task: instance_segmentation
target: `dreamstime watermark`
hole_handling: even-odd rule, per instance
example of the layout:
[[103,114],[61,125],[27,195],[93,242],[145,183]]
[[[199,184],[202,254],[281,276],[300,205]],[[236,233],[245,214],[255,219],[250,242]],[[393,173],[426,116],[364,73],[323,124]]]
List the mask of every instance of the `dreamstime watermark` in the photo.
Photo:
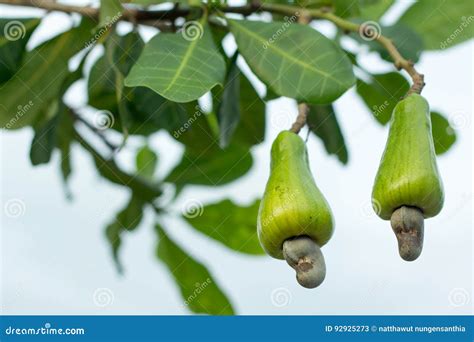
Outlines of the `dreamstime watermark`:
[[93,123],[94,127],[101,131],[113,127],[115,120],[114,115],[109,111],[105,110],[101,110],[96,112],[94,116]]
[[10,326],[5,329],[5,334],[8,335],[85,335],[85,328],[53,328],[50,323],[45,323],[43,327],[35,328],[19,328]]
[[114,24],[120,20],[122,16],[122,12],[118,12],[112,17],[106,17],[105,23],[94,35],[90,40],[85,43],[85,48],[88,48],[94,45],[103,35],[107,33]]
[[181,211],[182,215],[187,218],[195,218],[202,215],[204,211],[204,208],[203,203],[196,199],[189,199],[182,204]]
[[187,306],[191,303],[200,295],[201,295],[212,282],[213,281],[209,278],[208,278],[202,283],[197,283],[195,284],[195,288],[192,294],[188,296],[184,302],[184,305]]
[[467,289],[461,288],[453,288],[450,292],[448,296],[448,299],[451,305],[455,307],[460,307],[469,304],[470,300],[471,300],[470,295],[470,294]]
[[173,135],[175,139],[177,139],[188,130],[197,119],[202,115],[203,115],[203,112],[201,111],[199,106],[196,106],[195,109],[193,116],[188,119],[183,125],[173,132]]
[[469,119],[465,112],[463,111],[458,111],[451,115],[449,119],[450,125],[453,129],[461,129],[469,126]]
[[465,29],[467,29],[470,24],[474,21],[474,16],[470,15],[472,16],[467,17],[463,16],[462,18],[461,16],[461,23],[444,41],[440,43],[440,47],[441,49],[445,49],[449,47]]
[[15,114],[6,124],[3,128],[10,129],[34,106],[34,102],[30,100],[27,104],[23,105],[19,105]]
[[180,31],[182,35],[182,36],[185,40],[190,41],[196,40],[202,38],[204,31],[203,26],[197,21],[189,21],[185,23]]
[[373,21],[366,21],[359,26],[359,35],[363,40],[368,41],[372,41],[378,39],[380,36],[382,31],[381,27],[377,22]]
[[386,99],[381,105],[374,105],[372,108],[372,112],[375,117],[377,117],[383,113],[390,104]]
[[272,127],[278,130],[289,129],[291,126],[293,122],[294,118],[293,114],[292,116],[288,111],[280,111],[282,112],[277,112],[272,114],[270,118],[270,123]]
[[96,306],[101,307],[105,307],[113,304],[114,300],[114,295],[111,289],[107,288],[97,288],[94,292],[93,297],[93,301]]
[[374,216],[374,213],[378,215],[379,215],[382,209],[381,210],[381,205],[379,201],[372,199],[372,200],[364,202],[360,207],[360,214],[364,217],[365,217],[369,218]]
[[291,303],[292,297],[291,293],[287,288],[281,287],[273,290],[271,294],[271,301],[274,306],[279,307],[283,307],[288,305]]
[[26,211],[26,206],[24,202],[20,199],[16,198],[12,198],[12,199],[7,200],[4,205],[4,210],[5,216],[9,217],[10,218],[18,218],[24,215]]
[[273,35],[269,38],[267,40],[263,45],[263,49],[267,49],[269,45],[274,43],[280,36],[284,34],[289,27],[293,24],[298,21],[300,14],[299,12],[295,12],[291,17],[285,16],[283,19],[284,22],[282,24]]
[[25,37],[26,33],[26,28],[24,24],[20,21],[14,20],[13,21],[9,21],[4,27],[4,31],[3,33],[6,39],[10,41],[16,41],[21,39]]

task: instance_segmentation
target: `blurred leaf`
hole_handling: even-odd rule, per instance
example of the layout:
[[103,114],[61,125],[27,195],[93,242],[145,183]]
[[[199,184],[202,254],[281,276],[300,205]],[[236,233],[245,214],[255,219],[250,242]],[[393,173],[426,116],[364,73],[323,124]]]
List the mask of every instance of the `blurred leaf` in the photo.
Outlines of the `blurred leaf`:
[[180,102],[189,102],[197,99],[218,84],[222,84],[225,72],[225,65],[224,60],[215,45],[208,24],[203,19],[198,23],[194,23],[197,33],[203,36],[189,37],[186,30],[173,34],[165,33],[159,33],[152,40],[146,44],[145,49],[125,80],[125,85],[130,87],[143,86],[148,87],[171,101]]
[[13,75],[19,69],[23,56],[26,52],[26,45],[32,33],[40,23],[40,19],[36,18],[0,18],[0,32],[4,34],[0,36],[0,84],[10,79]]
[[111,245],[113,258],[116,266],[119,273],[122,273],[123,269],[118,253],[121,243],[121,236],[124,231],[132,231],[136,229],[142,220],[143,216],[144,202],[139,198],[132,196],[130,200],[127,204],[116,216],[113,222],[108,225],[105,231],[107,239]]
[[412,5],[402,16],[398,21],[408,26],[421,36],[424,43],[424,48],[428,50],[436,50],[448,48],[470,39],[474,37],[474,31],[471,25],[474,23],[474,7],[472,1],[468,0],[454,1],[456,2],[441,0],[419,0]]
[[17,129],[31,124],[42,111],[54,99],[58,97],[64,80],[68,74],[68,60],[74,55],[85,47],[85,43],[90,37],[92,22],[84,19],[80,26],[44,43],[26,55],[21,67],[11,80],[0,89],[0,127],[5,127],[9,129]]
[[116,89],[116,75],[115,68],[125,75],[129,72],[131,68],[138,58],[143,49],[144,43],[140,35],[137,32],[133,31],[123,36],[120,36],[114,33],[109,36],[106,43],[108,47],[108,56],[105,55],[98,59],[91,69],[88,81],[88,90],[89,104],[95,108],[107,110],[113,113],[118,111],[118,107]]
[[74,139],[74,124],[73,119],[71,115],[63,105],[63,109],[60,110],[58,116],[57,141],[57,147],[60,152],[60,167],[63,180],[65,186],[66,192],[67,197],[70,197],[70,192],[67,186],[67,183],[71,173],[71,160],[70,156],[71,150],[71,145]]
[[219,124],[219,133],[220,145],[223,149],[228,146],[236,128],[240,120],[240,110],[239,106],[240,92],[240,75],[241,73],[236,63],[238,55],[238,53],[235,53],[231,60],[222,92],[221,98],[218,105],[217,112],[217,116]]
[[183,216],[194,228],[234,250],[242,253],[260,255],[265,254],[259,242],[256,229],[256,222],[259,208],[260,200],[256,201],[248,207],[240,206],[229,200],[224,200],[217,203],[204,206],[203,208],[199,208],[198,212],[184,213]]
[[454,128],[450,126],[449,121],[441,114],[437,112],[431,112],[432,133],[433,137],[434,145],[436,154],[440,155],[448,151],[455,142],[457,138]]
[[[127,140],[132,119],[132,115],[128,109],[126,96],[124,94],[124,79],[125,75],[124,73],[128,72],[128,68],[120,68],[120,60],[116,58],[116,51],[121,48],[116,40],[112,39],[107,39],[105,46],[105,54],[108,62],[112,67],[114,73],[115,79],[115,85],[116,99],[118,106],[118,110],[123,136],[123,145]],[[126,56],[127,59],[129,59],[129,54],[122,54],[119,56]]]
[[[129,128],[129,134],[149,135],[161,129],[165,129],[173,136],[177,135],[182,139],[180,129],[193,123],[197,116],[202,115],[201,111],[197,114],[197,102],[193,102],[181,104],[167,100],[149,88],[141,87],[130,88],[124,87],[122,96],[121,105],[127,107],[121,109],[128,112]],[[96,61],[91,70],[88,83],[89,103],[93,107],[115,113],[119,112],[118,97],[116,83],[116,74],[112,65],[104,55]],[[126,75],[142,51],[143,42],[137,32],[131,32],[124,36],[111,35],[109,39],[115,39],[114,59],[119,70]],[[120,131],[122,126],[120,117],[116,116],[113,128]],[[200,145],[196,140],[192,144]]]
[[99,26],[104,27],[108,27],[112,25],[122,16],[123,8],[120,0],[100,0],[100,15]]
[[136,164],[137,174],[147,179],[152,179],[155,171],[158,159],[154,151],[147,145],[144,145],[138,152],[136,156]]
[[[414,62],[418,61],[424,48],[422,38],[413,30],[407,26],[399,23],[391,26],[381,26],[379,32],[385,36],[391,39],[393,43],[397,48],[403,57]],[[393,62],[393,61],[386,49],[381,44],[374,40],[366,40],[361,37],[359,33],[352,33],[351,36],[364,45],[368,45],[371,50],[377,52],[385,61]],[[357,22],[362,23],[362,20],[354,20]]]
[[[269,23],[245,20],[233,20],[227,19],[231,31],[235,37],[239,51],[245,59],[253,71],[265,84],[269,84],[278,95],[290,97],[302,102],[315,103],[328,103],[335,100],[354,84],[355,80],[350,61],[336,44],[317,31],[305,25],[290,24],[282,31],[284,23],[278,22]],[[283,32],[276,39],[275,32]]]
[[222,94],[218,93],[214,94],[216,104],[218,108],[218,116],[220,127],[220,147],[227,147],[231,141],[242,145],[251,146],[259,143],[264,140],[265,128],[265,105],[255,90],[250,82],[240,70],[236,64],[237,56],[237,52],[232,59]]
[[373,75],[370,84],[358,79],[357,84],[357,92],[361,97],[371,112],[378,122],[384,125],[389,122],[394,108],[399,101],[406,93],[409,89],[409,84],[403,76],[396,72],[392,72],[384,74],[377,74]]
[[360,15],[360,8],[359,1],[349,0],[332,0],[333,3],[335,8],[335,14],[340,17],[344,18],[348,18],[357,17]]
[[240,95],[239,107],[240,111],[240,122],[234,134],[233,141],[240,144],[244,144],[250,146],[263,142],[265,137],[265,111],[266,109],[265,104],[255,90],[253,86],[243,73],[240,73],[239,81],[240,85],[239,89]]
[[393,4],[395,0],[360,0],[360,16],[366,19],[378,21],[384,14]]
[[246,174],[251,168],[253,161],[251,153],[247,148],[237,145],[230,145],[227,149],[221,150],[218,148],[210,148],[199,155],[185,151],[181,161],[171,172],[164,181],[182,185],[190,184],[216,186],[226,184]]
[[[57,131],[58,125],[58,117],[56,109],[53,109],[55,112],[53,117],[48,119],[47,121],[40,124],[38,128],[35,129],[35,134],[31,144],[30,153],[30,158],[32,165],[46,164],[50,161],[52,153],[56,144]],[[56,106],[57,109],[57,102],[55,102]]]
[[213,315],[230,315],[234,314],[232,306],[228,299],[205,266],[197,261],[189,255],[171,240],[158,224],[156,230],[159,236],[159,240],[157,250],[157,257],[167,266],[180,290],[185,305],[192,311],[196,313],[203,313]]
[[343,135],[338,122],[332,105],[311,105],[307,120],[310,130],[323,141],[327,153],[336,155],[342,164],[347,164],[348,160],[348,153]]

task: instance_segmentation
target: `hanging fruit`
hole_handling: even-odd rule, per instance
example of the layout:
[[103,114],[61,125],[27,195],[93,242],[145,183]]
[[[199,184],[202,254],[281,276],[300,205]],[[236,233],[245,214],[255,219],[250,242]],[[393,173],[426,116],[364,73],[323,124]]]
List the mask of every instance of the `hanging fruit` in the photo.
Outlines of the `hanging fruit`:
[[421,253],[423,244],[424,224],[424,219],[435,216],[441,211],[444,200],[443,186],[438,172],[432,135],[430,115],[428,102],[421,96],[417,94],[411,94],[398,103],[393,112],[388,139],[373,187],[372,200],[373,208],[382,219],[391,221],[392,228],[397,238],[400,256],[405,260],[410,261],[415,260]]
[[260,205],[258,219],[258,231],[259,239],[265,251],[271,256],[278,259],[285,259],[290,266],[296,270],[298,282],[304,287],[313,288],[321,284],[325,277],[326,270],[323,256],[319,248],[328,242],[333,232],[333,218],[329,205],[316,185],[310,170],[304,141],[296,134],[291,131],[282,131],[273,143],[271,151],[271,167],[270,176]]

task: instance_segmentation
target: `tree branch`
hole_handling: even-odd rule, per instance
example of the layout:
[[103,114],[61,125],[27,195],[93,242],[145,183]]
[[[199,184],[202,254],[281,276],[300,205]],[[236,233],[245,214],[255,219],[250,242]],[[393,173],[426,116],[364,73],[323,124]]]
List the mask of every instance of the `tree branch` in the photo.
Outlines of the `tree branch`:
[[86,120],[74,110],[72,108],[68,108],[69,113],[73,116],[74,119],[81,122],[82,123],[90,130],[113,152],[117,151],[119,147],[119,146],[116,145],[110,142],[105,136],[102,131],[90,123]]
[[[421,93],[424,86],[424,76],[415,69],[413,62],[404,58],[390,39],[372,30],[365,30],[365,24],[357,24],[344,19],[337,16],[331,12],[329,7],[322,7],[318,9],[306,9],[299,7],[288,5],[269,3],[263,3],[258,0],[253,0],[246,5],[240,6],[222,6],[219,10],[226,13],[232,13],[241,14],[245,16],[258,12],[266,11],[267,12],[299,16],[303,13],[313,19],[324,19],[332,22],[341,29],[347,32],[355,32],[377,41],[385,48],[393,60],[395,67],[399,70],[404,69],[412,79],[413,84],[408,93]],[[160,26],[157,22],[161,20],[168,21],[187,16],[191,13],[190,9],[176,6],[169,10],[147,10],[132,8],[124,6],[124,10],[120,18],[122,20],[149,25],[154,19],[155,21],[151,26]],[[99,17],[99,9],[88,6],[82,7],[69,5],[58,3],[53,0],[0,0],[0,4],[34,7],[44,9],[50,11],[60,11],[68,13],[76,13],[96,19]],[[320,5],[325,6],[324,0]]]

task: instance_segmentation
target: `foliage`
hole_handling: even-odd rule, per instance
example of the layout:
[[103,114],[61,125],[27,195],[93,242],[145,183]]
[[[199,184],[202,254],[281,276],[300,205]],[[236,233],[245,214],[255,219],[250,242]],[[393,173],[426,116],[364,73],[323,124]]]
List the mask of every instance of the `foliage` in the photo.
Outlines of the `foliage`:
[[[118,269],[122,271],[119,255],[122,238],[138,227],[148,209],[153,209],[159,221],[155,229],[158,238],[157,257],[171,272],[189,309],[197,313],[233,314],[232,305],[207,268],[172,240],[160,217],[170,215],[167,209],[185,187],[191,185],[214,187],[232,182],[246,175],[253,165],[252,147],[265,140],[266,104],[273,99],[284,96],[309,104],[308,129],[323,142],[326,150],[345,165],[349,159],[348,142],[340,126],[336,100],[356,84],[356,91],[376,121],[383,125],[389,121],[395,105],[408,89],[409,84],[402,74],[392,71],[376,74],[362,68],[357,61],[361,56],[341,47],[341,32],[335,37],[327,37],[310,26],[297,23],[297,16],[286,16],[271,6],[301,11],[296,2],[289,0],[262,1],[263,9],[272,13],[272,21],[264,21],[264,16],[249,19],[227,14],[226,9],[232,2],[177,1],[186,21],[181,27],[164,11],[156,35],[145,43],[136,27],[155,24],[149,20],[130,19],[129,7],[146,14],[147,6],[168,2],[156,0],[103,1],[94,21],[85,15],[79,24],[35,47],[29,49],[28,42],[41,22],[40,18],[0,18],[0,127],[11,130],[29,127],[35,131],[29,154],[33,165],[47,164],[56,150],[61,155],[60,166],[65,184],[71,173],[71,144],[79,144],[90,155],[100,175],[111,182],[130,190],[130,199],[110,222],[105,231]],[[425,50],[444,50],[472,38],[473,5],[466,0],[456,2],[420,0],[408,9],[394,25],[381,27],[382,33],[391,38],[402,55],[416,63]],[[251,255],[263,254],[254,229],[259,200],[247,206],[226,199],[206,206],[197,200],[197,214],[184,211],[182,217],[193,228],[231,250]],[[146,142],[136,152],[136,171],[123,171],[110,154],[105,156],[76,129],[82,125],[89,129],[117,152],[117,147],[127,146],[127,136],[147,138],[158,131],[167,132],[184,150],[181,160],[167,175],[156,173],[159,156]],[[394,5],[392,0],[321,0],[304,2],[308,9],[328,8],[336,15],[353,23],[377,21]],[[63,101],[64,95],[78,80],[87,80],[88,106],[96,110],[93,124]],[[444,114],[432,111],[432,130],[437,154],[446,153],[456,140],[456,133]],[[347,36],[357,44],[366,45],[387,61],[387,68],[393,70],[390,55],[376,42],[354,32]],[[262,98],[241,68],[245,62],[252,72],[267,88],[267,96]],[[94,49],[105,51],[88,72],[83,67]],[[165,207],[160,200],[165,185],[174,187],[175,195]],[[230,33],[235,39],[238,48],[230,53],[223,48],[223,41]],[[113,129],[123,136],[122,146],[115,146],[108,141]],[[120,34],[115,30],[117,22],[131,21],[126,34]],[[203,106],[202,95],[212,96],[212,106]],[[73,70],[69,69],[73,58],[81,63]],[[11,29],[14,23],[20,30],[20,38]],[[196,296],[196,283],[203,287]]]

